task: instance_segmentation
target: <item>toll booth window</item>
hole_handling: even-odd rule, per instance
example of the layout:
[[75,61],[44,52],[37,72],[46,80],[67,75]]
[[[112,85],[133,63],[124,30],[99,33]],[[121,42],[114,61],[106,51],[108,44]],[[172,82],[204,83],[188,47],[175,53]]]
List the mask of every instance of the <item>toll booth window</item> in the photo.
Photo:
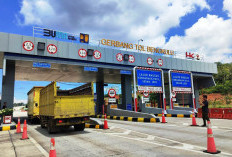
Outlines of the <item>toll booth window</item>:
[[145,104],[145,107],[159,108],[163,108],[163,94],[161,93],[150,93],[148,94],[144,94],[140,96],[142,100],[142,103]]
[[191,93],[177,93],[175,99],[174,97],[173,102],[174,108],[193,108],[192,95]]

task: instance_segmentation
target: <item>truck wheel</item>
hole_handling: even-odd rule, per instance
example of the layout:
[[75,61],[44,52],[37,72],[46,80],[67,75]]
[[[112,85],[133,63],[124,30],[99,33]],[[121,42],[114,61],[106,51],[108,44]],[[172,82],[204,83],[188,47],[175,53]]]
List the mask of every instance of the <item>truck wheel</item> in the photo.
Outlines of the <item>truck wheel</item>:
[[45,128],[45,125],[42,121],[41,124],[41,128]]
[[50,134],[52,134],[56,132],[56,127],[53,120],[51,118],[48,122],[48,126],[47,127],[49,135]]
[[45,128],[45,125],[43,117],[40,117],[41,121],[40,119],[41,128]]
[[85,127],[85,123],[81,123],[83,124],[74,125],[74,130],[77,131],[84,131]]

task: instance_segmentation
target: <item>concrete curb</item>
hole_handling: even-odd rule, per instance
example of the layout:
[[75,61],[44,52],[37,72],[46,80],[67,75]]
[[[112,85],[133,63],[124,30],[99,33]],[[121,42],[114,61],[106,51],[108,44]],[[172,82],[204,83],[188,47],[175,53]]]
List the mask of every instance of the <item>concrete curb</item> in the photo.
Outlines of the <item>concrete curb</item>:
[[[136,117],[131,117],[117,116],[107,116],[107,119],[120,120],[125,121],[140,122],[144,122],[153,123],[160,122],[160,119],[158,118],[142,118],[138,117],[134,118]],[[104,118],[104,115],[97,115],[96,118]]]
[[4,131],[13,130],[17,128],[17,125],[13,125],[9,126],[2,126],[0,127],[0,131]]
[[[184,118],[192,118],[192,113],[191,115],[177,114],[165,114],[165,117],[171,117]],[[155,116],[162,117],[162,114],[154,114]]]
[[85,124],[85,128],[92,128],[99,129],[103,129],[103,125],[97,125],[89,124]]

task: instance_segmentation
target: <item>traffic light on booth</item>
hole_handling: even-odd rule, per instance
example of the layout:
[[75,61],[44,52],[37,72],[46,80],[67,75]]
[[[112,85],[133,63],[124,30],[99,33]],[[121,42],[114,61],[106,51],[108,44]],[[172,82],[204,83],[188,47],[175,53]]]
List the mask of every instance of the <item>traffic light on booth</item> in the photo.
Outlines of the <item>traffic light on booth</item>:
[[83,43],[87,43],[88,45],[89,41],[89,34],[86,34],[80,33],[80,42]]

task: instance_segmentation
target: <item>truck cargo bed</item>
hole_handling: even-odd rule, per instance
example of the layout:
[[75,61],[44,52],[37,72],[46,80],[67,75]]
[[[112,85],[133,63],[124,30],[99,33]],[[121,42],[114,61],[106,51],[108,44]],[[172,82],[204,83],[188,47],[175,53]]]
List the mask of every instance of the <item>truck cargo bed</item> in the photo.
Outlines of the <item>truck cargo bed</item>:
[[[68,118],[79,117],[92,116],[95,114],[94,109],[94,96],[92,91],[87,93],[91,95],[75,95],[57,96],[57,89],[55,81],[41,90],[40,97],[40,115],[43,116],[47,116],[55,118],[53,119],[60,118]],[[89,87],[93,91],[93,84],[91,83]]]

